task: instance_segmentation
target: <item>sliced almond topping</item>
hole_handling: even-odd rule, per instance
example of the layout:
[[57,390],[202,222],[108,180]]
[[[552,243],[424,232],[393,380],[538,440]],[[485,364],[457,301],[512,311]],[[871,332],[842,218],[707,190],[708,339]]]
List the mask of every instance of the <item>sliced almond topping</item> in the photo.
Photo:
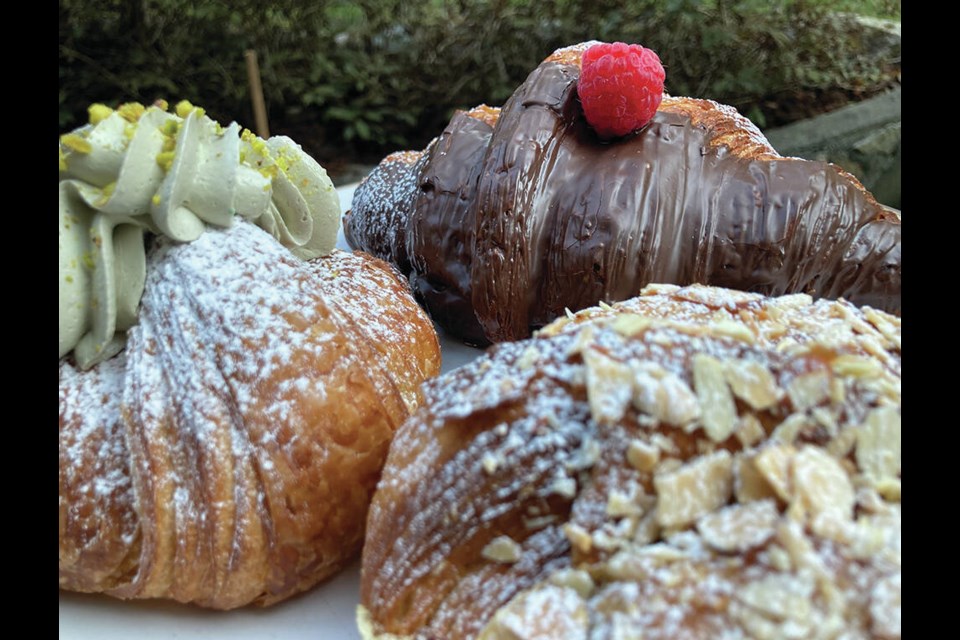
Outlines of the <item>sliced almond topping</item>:
[[877,490],[884,499],[891,502],[901,502],[901,480],[897,479],[888,479],[877,482]]
[[829,397],[830,401],[835,405],[840,405],[845,402],[846,394],[846,388],[843,379],[838,377],[833,377],[830,384]]
[[837,357],[831,363],[831,367],[835,374],[842,376],[848,376],[856,378],[873,378],[878,377],[883,374],[883,369],[876,359],[867,357],[849,354],[845,354]]
[[779,518],[779,512],[773,500],[765,500],[756,502],[727,506],[715,512],[704,515],[697,523],[697,528],[706,544],[720,552],[743,552],[763,544],[775,534],[775,526]]
[[689,554],[678,548],[669,544],[661,542],[662,543],[651,544],[635,551],[636,555],[646,558],[652,559],[661,564],[667,564],[688,558]]
[[584,570],[568,568],[559,570],[553,573],[548,580],[550,583],[558,586],[571,588],[584,598],[589,598],[595,590],[596,586],[590,574]]
[[877,311],[871,308],[864,308],[864,314],[867,320],[888,340],[895,346],[897,350],[901,350],[901,319],[891,315]]
[[693,374],[694,386],[699,400],[704,430],[709,438],[716,442],[721,442],[729,437],[734,431],[738,417],[735,403],[724,376],[724,366],[718,359],[703,354],[698,354],[693,357]]
[[654,445],[635,439],[628,446],[626,455],[629,463],[636,469],[643,472],[650,472],[655,468],[660,458],[660,450]]
[[613,424],[622,420],[633,394],[633,374],[629,366],[606,355],[595,349],[586,349],[582,353],[586,368],[586,385],[588,401],[593,419],[602,424]]
[[701,516],[726,504],[732,493],[733,476],[732,471],[732,459],[728,451],[722,450],[715,453],[697,458],[674,471],[666,473],[659,473],[654,476],[654,486],[658,495],[657,516],[659,523],[664,526],[682,526],[693,522]]
[[796,413],[789,416],[774,429],[770,436],[770,441],[788,444],[795,442],[801,431],[808,426],[812,425],[812,421],[804,414],[800,413]]
[[639,521],[634,532],[634,543],[638,545],[646,545],[655,541],[660,537],[661,529],[657,519],[655,507],[655,501],[652,505],[645,507],[646,513]]
[[611,325],[612,329],[621,335],[626,336],[633,336],[638,335],[655,323],[652,319],[641,315],[630,313],[626,313],[616,317]]
[[792,570],[792,563],[790,555],[783,547],[777,544],[770,544],[768,548],[768,560],[771,566],[778,571],[785,572]]
[[724,363],[724,372],[726,380],[734,394],[754,409],[759,411],[771,408],[778,403],[783,394],[777,384],[776,379],[769,369],[758,362],[747,360],[729,360]]
[[811,602],[815,583],[809,577],[789,574],[771,574],[744,586],[736,594],[740,601],[767,616],[776,620],[788,620],[796,622],[808,621],[811,617]]
[[643,287],[640,293],[641,296],[646,296],[658,294],[670,294],[682,289],[679,285],[660,283],[652,283],[654,284],[649,284]]
[[787,334],[788,329],[786,326],[776,322],[771,318],[769,323],[762,325],[760,330],[765,338],[772,341],[777,341]]
[[889,356],[881,342],[877,337],[868,335],[860,336],[859,345],[868,353],[882,360],[886,360]]
[[822,369],[794,377],[787,385],[787,393],[796,411],[805,411],[828,399],[830,395],[830,374]]
[[834,412],[833,408],[821,407],[816,407],[811,412],[811,416],[815,422],[824,428],[831,437],[836,434],[839,428],[836,416]]
[[759,419],[753,413],[746,413],[740,417],[736,430],[736,435],[738,439],[744,447],[749,447],[757,443],[765,436],[765,431]]
[[849,426],[840,430],[838,434],[826,445],[826,451],[832,456],[839,459],[844,458],[851,452],[858,439],[858,429]]
[[816,334],[816,342],[823,347],[838,349],[855,342],[856,338],[852,328],[847,322],[828,322],[822,326],[814,328],[810,327],[809,332]]
[[489,475],[494,474],[499,466],[501,461],[500,457],[490,452],[485,452],[481,460],[481,464],[485,472]]
[[697,397],[686,383],[679,377],[652,363],[643,363],[633,369],[634,373],[633,404],[640,411],[647,414],[664,423],[677,426],[685,426],[700,416],[700,407]]
[[576,338],[571,343],[566,355],[568,358],[581,353],[589,348],[595,342],[594,331],[594,325],[587,324],[576,334]]
[[735,460],[734,468],[735,474],[734,490],[738,502],[744,503],[778,497],[776,492],[764,476],[758,469],[752,456],[739,455]]
[[547,488],[547,493],[559,495],[568,498],[572,498],[576,496],[577,490],[577,484],[575,479],[568,477],[564,477],[560,478],[556,478]]
[[517,562],[522,557],[522,548],[518,543],[508,536],[502,535],[493,539],[485,546],[481,552],[482,557],[493,562],[509,564]]
[[879,378],[867,380],[863,385],[863,387],[881,396],[881,401],[890,404],[899,404],[901,400],[901,383],[899,379],[895,380],[888,376],[884,376]]
[[891,505],[885,502],[873,486],[861,486],[857,488],[856,497],[856,504],[859,518],[864,514],[872,514],[885,513],[890,510]]
[[868,336],[875,333],[875,328],[863,320],[860,316],[856,307],[848,302],[838,302],[833,303],[838,309],[838,316],[843,318],[847,325],[851,326],[856,332]]
[[651,435],[650,442],[664,453],[669,454],[677,454],[679,450],[675,442],[661,433],[655,433]]
[[802,345],[792,338],[788,337],[779,341],[776,346],[776,350],[781,353],[791,354],[796,353],[803,349],[803,345]]
[[870,411],[857,433],[856,461],[866,477],[876,485],[882,482],[896,480],[901,472],[901,414],[898,407],[883,406]]
[[610,551],[623,546],[623,540],[618,536],[613,535],[612,534],[602,529],[593,532],[592,537],[591,547],[605,551]]
[[572,547],[583,553],[589,553],[592,548],[592,537],[590,533],[580,525],[573,523],[568,523],[563,526],[563,530]]
[[655,568],[648,562],[644,562],[642,558],[631,549],[625,549],[617,552],[609,558],[604,568],[605,577],[614,580],[640,582],[650,577],[650,570]]
[[855,496],[853,487],[847,474],[839,462],[821,449],[813,446],[805,446],[793,457],[792,479],[797,498],[807,513],[812,530],[819,535],[833,539],[841,538],[846,535],[847,525],[852,521]]
[[559,317],[546,326],[534,332],[534,337],[551,337],[559,334],[570,322],[574,318],[574,314],[569,309],[565,309],[565,317]]
[[696,446],[696,452],[701,455],[713,452],[717,448],[717,444],[710,440],[698,438],[695,442]]
[[607,516],[613,518],[618,518],[632,516],[639,517],[643,515],[643,510],[639,503],[638,497],[642,495],[643,488],[635,484],[630,487],[630,492],[614,490],[609,493],[605,512]]
[[[719,307],[724,310],[735,311],[740,304],[764,300],[762,295],[755,293],[730,289],[723,289],[697,284],[684,286],[678,293],[676,297],[682,299],[700,303],[712,307]],[[718,309],[718,313],[724,312]]]
[[791,465],[793,458],[796,454],[796,450],[792,445],[786,444],[767,446],[759,452],[753,459],[754,466],[761,476],[773,490],[780,499],[789,502],[792,496]]
[[755,343],[755,337],[752,331],[746,325],[732,320],[724,319],[725,320],[715,321],[708,326],[708,330],[712,335],[732,338],[750,344]]
[[813,300],[810,295],[800,293],[781,296],[770,299],[768,311],[775,309],[778,310],[795,310],[807,307],[813,304]]

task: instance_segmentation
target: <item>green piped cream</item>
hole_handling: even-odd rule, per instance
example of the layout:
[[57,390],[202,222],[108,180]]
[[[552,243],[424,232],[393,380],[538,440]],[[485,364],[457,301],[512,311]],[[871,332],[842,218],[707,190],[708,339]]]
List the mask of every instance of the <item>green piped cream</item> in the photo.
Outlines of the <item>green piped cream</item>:
[[99,104],[90,108],[90,125],[61,137],[59,151],[60,359],[72,352],[79,367],[88,368],[122,350],[127,329],[134,325],[146,275],[145,233],[160,234],[184,243],[196,239],[208,225],[228,227],[236,214],[256,223],[304,260],[328,254],[335,245],[340,219],[339,199],[324,169],[290,139],[279,135],[264,141],[233,123],[224,128],[184,100],[169,114],[165,104],[146,108],[133,102],[114,110]]

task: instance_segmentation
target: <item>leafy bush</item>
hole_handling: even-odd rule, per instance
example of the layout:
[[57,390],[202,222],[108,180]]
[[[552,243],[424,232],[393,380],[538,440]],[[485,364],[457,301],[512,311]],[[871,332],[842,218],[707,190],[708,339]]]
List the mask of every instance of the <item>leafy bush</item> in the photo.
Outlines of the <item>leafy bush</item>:
[[302,133],[297,137],[322,157],[322,147],[379,153],[399,147],[419,147],[439,132],[454,108],[502,103],[537,63],[557,47],[588,39],[640,42],[659,51],[667,69],[667,90],[674,94],[708,96],[734,105],[763,124],[769,110],[769,97],[791,90],[836,87],[855,89],[878,85],[900,61],[877,60],[847,20],[837,19],[834,10],[866,8],[869,13],[899,17],[900,3],[889,0],[686,0],[561,0],[553,3],[530,0],[333,0],[305,3],[298,0],[211,2],[192,3],[175,0],[60,0],[60,132],[82,123],[88,103],[190,98],[217,119],[252,123],[243,52],[252,48],[258,52],[272,130]]

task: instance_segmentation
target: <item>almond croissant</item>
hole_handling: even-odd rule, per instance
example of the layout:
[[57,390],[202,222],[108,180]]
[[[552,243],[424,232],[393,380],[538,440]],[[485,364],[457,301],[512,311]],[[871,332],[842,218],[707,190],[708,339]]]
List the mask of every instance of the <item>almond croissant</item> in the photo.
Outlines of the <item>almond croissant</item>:
[[427,383],[424,403],[396,433],[370,512],[362,565],[360,627],[366,638],[595,639],[697,640],[704,638],[899,638],[901,634],[901,385],[900,319],[882,312],[800,294],[775,298],[711,287],[647,287],[641,296],[556,321],[530,340],[496,345],[477,361]]
[[651,282],[702,283],[774,295],[801,293],[849,300],[899,314],[901,269],[900,214],[878,204],[855,178],[834,165],[779,156],[754,125],[731,108],[707,100],[665,97],[652,123],[636,135],[608,142],[600,141],[585,120],[576,90],[584,44],[557,51],[534,70],[500,110],[484,107],[456,114],[442,134],[423,151],[388,156],[356,192],[353,208],[344,221],[350,243],[392,262],[410,276],[412,288],[440,325],[474,344],[523,338],[569,310],[631,297]]
[[432,326],[390,267],[367,255],[340,253],[302,263],[257,227],[240,221],[225,231],[210,230],[191,244],[159,241],[148,261],[146,286],[139,317],[123,353],[83,372],[64,359],[59,364],[59,582],[62,589],[102,592],[122,598],[168,598],[215,608],[272,603],[306,589],[337,570],[360,549],[368,506],[392,433],[418,403],[420,383],[439,371],[439,345]]

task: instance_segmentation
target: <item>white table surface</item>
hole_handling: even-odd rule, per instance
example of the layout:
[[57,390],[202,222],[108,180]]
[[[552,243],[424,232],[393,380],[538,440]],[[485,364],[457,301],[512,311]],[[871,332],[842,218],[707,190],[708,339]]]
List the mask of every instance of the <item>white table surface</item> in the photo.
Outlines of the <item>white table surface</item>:
[[[61,639],[96,640],[155,640],[172,638],[183,639],[271,639],[354,640],[360,637],[355,625],[355,610],[359,596],[359,559],[342,573],[307,593],[266,609],[245,608],[228,612],[217,612],[175,603],[155,601],[120,601],[104,596],[59,592],[59,635]],[[444,372],[451,370],[477,357],[482,351],[468,347],[440,333]],[[338,189],[344,211],[350,207],[355,184]],[[341,231],[338,246],[347,248]]]

